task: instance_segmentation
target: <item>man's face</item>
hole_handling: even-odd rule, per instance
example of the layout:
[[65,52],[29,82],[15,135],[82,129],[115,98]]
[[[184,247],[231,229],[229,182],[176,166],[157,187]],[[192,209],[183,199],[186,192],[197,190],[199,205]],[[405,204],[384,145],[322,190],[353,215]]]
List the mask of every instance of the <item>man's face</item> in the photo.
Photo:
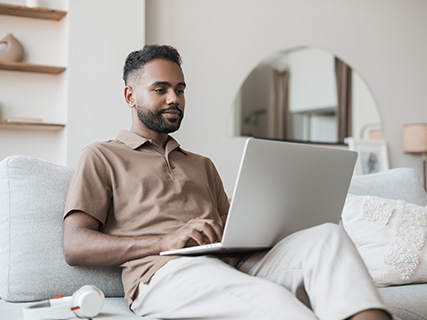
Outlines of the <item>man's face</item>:
[[184,115],[185,101],[184,91],[185,87],[184,77],[181,69],[176,63],[164,60],[156,59],[145,64],[142,76],[135,75],[135,79],[131,81],[135,96],[135,105],[139,119],[146,128],[157,133],[170,133],[178,130]]

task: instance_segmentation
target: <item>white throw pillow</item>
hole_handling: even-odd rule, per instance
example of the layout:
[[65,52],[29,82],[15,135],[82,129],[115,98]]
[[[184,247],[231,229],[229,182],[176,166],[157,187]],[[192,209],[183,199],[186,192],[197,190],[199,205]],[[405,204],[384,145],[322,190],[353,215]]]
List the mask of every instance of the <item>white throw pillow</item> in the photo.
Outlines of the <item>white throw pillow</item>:
[[427,227],[427,208],[402,201],[369,196],[359,196],[349,195],[344,206],[342,218],[343,226],[356,246],[372,277],[377,286],[384,286],[423,282],[427,282],[427,247],[426,243]]

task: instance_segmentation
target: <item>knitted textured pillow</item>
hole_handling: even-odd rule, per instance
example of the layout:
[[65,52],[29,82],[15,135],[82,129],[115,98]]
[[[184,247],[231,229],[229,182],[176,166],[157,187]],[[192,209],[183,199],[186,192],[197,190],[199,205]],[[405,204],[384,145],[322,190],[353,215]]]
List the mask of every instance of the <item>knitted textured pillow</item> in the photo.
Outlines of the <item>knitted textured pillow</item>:
[[356,196],[348,195],[342,215],[343,226],[356,246],[372,277],[377,286],[384,286],[423,282],[427,282],[427,247],[426,243],[427,227],[427,208],[399,200],[394,200],[370,196]]

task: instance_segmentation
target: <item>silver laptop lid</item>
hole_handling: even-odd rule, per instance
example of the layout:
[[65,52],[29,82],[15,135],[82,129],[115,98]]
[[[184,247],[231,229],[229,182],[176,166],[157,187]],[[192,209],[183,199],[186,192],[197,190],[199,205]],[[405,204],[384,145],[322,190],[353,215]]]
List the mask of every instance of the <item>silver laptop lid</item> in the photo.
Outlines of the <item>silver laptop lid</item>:
[[247,248],[254,247],[270,247],[286,236],[296,231],[327,222],[339,223],[339,221],[358,153],[352,151],[309,145],[249,138],[246,142],[240,166],[222,242],[223,246]]

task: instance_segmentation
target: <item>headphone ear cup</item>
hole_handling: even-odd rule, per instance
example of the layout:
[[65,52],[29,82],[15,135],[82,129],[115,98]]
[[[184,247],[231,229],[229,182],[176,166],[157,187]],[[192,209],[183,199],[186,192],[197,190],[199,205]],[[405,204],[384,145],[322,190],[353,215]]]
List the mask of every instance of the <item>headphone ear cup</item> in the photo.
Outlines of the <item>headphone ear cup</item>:
[[96,287],[89,285],[85,285],[73,294],[71,301],[71,310],[79,317],[84,317],[91,318],[97,316],[101,310],[103,306],[104,302],[104,295],[102,291]]

